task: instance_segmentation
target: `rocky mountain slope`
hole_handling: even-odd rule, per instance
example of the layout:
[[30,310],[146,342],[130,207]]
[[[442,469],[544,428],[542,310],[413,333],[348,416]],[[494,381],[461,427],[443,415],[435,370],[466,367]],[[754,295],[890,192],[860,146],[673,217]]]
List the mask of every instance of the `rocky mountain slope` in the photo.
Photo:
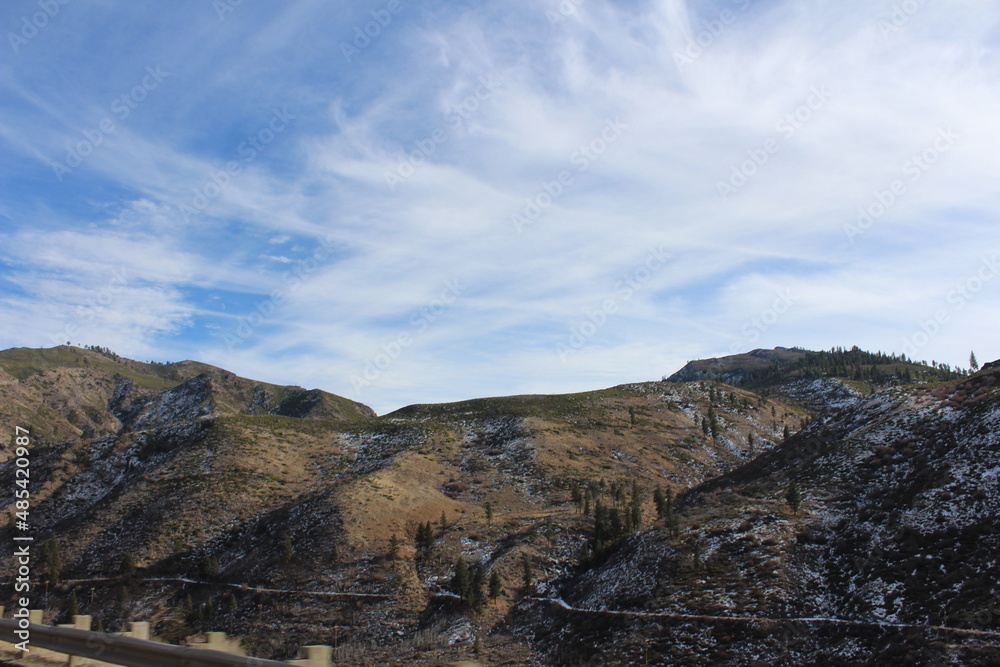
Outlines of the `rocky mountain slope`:
[[[876,664],[891,649],[922,650],[934,660],[991,658],[991,639],[973,634],[944,636],[923,626],[995,629],[988,581],[995,581],[992,490],[980,499],[972,483],[996,487],[996,370],[942,383],[917,383],[939,370],[914,364],[910,382],[857,392],[841,404],[814,388],[796,397],[792,388],[828,378],[772,375],[765,389],[708,380],[639,383],[574,395],[501,397],[441,405],[415,405],[381,417],[350,401],[321,392],[256,383],[202,364],[139,364],[101,350],[57,349],[0,352],[0,421],[33,425],[31,531],[49,553],[38,565],[37,602],[57,621],[73,596],[110,631],[130,620],[151,620],[158,635],[176,641],[197,631],[223,630],[242,638],[255,656],[284,658],[304,643],[335,644],[337,664],[435,664],[474,656],[489,664],[641,664],[796,663],[806,652]],[[14,465],[0,462],[0,503],[13,510]],[[782,497],[792,480],[802,488],[802,507],[794,514]],[[0,574],[10,582],[10,546],[0,547]],[[818,615],[849,623],[791,621]],[[914,624],[913,631],[886,632],[889,624]],[[458,558],[470,568],[467,580],[456,576]],[[500,590],[487,594],[494,573]]]
[[[560,641],[586,655],[610,653],[617,658],[649,654],[670,664],[996,664],[1000,659],[1000,532],[996,518],[1000,509],[1000,369],[991,368],[958,382],[886,389],[822,418],[748,464],[693,488],[681,498],[682,527],[676,534],[652,529],[626,541],[611,560],[564,583],[562,600],[575,611],[562,610],[561,621],[535,619],[540,629],[560,632]],[[592,640],[593,612],[637,620],[641,627],[597,643]],[[794,511],[787,499],[792,484],[801,492],[801,507]]]
[[[18,421],[32,424],[37,437],[52,441],[113,435],[125,428],[142,430],[158,423],[164,425],[192,417],[191,407],[197,402],[203,411],[198,416],[228,414],[267,414],[326,419],[339,419],[375,416],[370,407],[318,390],[306,390],[300,387],[283,387],[244,379],[224,370],[193,361],[165,364],[142,363],[119,357],[106,350],[61,346],[49,349],[17,348],[0,352],[0,425],[10,431]],[[175,392],[154,401],[154,396],[174,387]]]
[[855,347],[849,349],[837,348],[827,351],[811,351],[795,348],[758,349],[745,353],[718,358],[692,361],[665,380],[672,382],[715,381],[749,389],[764,395],[774,394],[808,407],[813,412],[821,413],[842,408],[871,393],[892,386],[951,380],[963,377],[967,372],[936,363],[916,362],[903,355],[867,352]]

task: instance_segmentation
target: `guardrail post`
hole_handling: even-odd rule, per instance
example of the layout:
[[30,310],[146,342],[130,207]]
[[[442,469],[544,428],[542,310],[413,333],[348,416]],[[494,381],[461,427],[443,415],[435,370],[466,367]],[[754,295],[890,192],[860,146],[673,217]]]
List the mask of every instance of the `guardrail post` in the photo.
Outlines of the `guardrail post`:
[[131,622],[130,627],[130,636],[138,639],[149,640],[150,638],[150,626],[149,622]]
[[225,651],[226,649],[226,632],[206,632],[206,640],[207,648],[214,650]]
[[305,665],[309,667],[331,667],[332,661],[332,647],[325,645],[312,645],[303,647],[306,658],[287,661],[291,664]]
[[[91,630],[92,618],[90,615],[74,615],[72,624],[67,626],[75,629],[89,631]],[[73,667],[81,664],[81,658],[74,655],[69,655],[67,663],[68,667]]]
[[225,632],[219,632],[204,632],[204,641],[188,642],[187,645],[194,648],[206,649],[223,652],[233,655],[244,655],[244,651],[240,645],[238,640],[232,640],[227,637]]
[[[43,620],[44,610],[33,609],[28,611],[28,622],[34,624],[43,624]],[[43,649],[41,650],[35,649],[36,655],[41,655],[43,656],[47,654],[53,655]],[[22,658],[28,656],[28,651],[21,651],[20,653]]]

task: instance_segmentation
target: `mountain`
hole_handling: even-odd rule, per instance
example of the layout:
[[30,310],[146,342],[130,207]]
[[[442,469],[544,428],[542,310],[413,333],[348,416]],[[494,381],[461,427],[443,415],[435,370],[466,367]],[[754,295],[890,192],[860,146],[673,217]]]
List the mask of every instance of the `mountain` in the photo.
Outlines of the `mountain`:
[[670,382],[714,381],[750,389],[765,395],[773,393],[806,406],[817,413],[850,405],[860,398],[881,389],[898,385],[958,379],[965,373],[936,363],[916,362],[901,355],[866,352],[855,346],[850,349],[836,348],[826,351],[811,351],[795,348],[758,349],[737,355],[688,362],[684,367],[666,379]]
[[[992,367],[963,380],[881,390],[813,423],[748,464],[692,488],[680,498],[682,527],[675,536],[659,528],[629,538],[608,562],[563,583],[563,601],[574,610],[537,619],[539,632],[559,632],[559,644],[574,648],[560,659],[610,652],[617,660],[649,658],[672,664],[998,664],[1000,654],[1000,528],[995,520],[1000,512],[1000,368]],[[629,636],[594,642],[594,610],[630,624]],[[801,508],[794,512],[786,498],[793,483],[802,495]],[[740,622],[704,617],[743,617]],[[703,616],[697,624],[684,616]]]
[[[640,664],[648,656],[656,664],[793,664],[812,653],[831,664],[886,664],[901,656],[974,663],[995,657],[989,635],[961,634],[962,629],[998,630],[992,600],[997,550],[990,522],[995,494],[979,499],[974,481],[996,485],[997,369],[940,381],[948,370],[895,361],[912,375],[866,387],[842,405],[814,391],[804,401],[787,388],[830,378],[810,376],[832,359],[793,349],[786,362],[765,361],[766,378],[733,386],[710,379],[638,383],[578,394],[499,397],[439,405],[414,405],[380,417],[359,404],[322,392],[256,383],[199,363],[140,364],[104,350],[67,348],[0,351],[0,420],[31,428],[31,530],[48,554],[35,573],[49,583],[36,593],[50,620],[60,620],[71,594],[110,631],[130,620],[150,620],[157,635],[174,642],[199,631],[222,630],[243,639],[251,655],[287,659],[301,644],[330,643],[340,664],[437,664],[471,657],[477,641],[488,664]],[[11,513],[16,472],[10,460],[0,464],[0,501]],[[802,507],[794,514],[782,499],[791,480],[801,487]],[[0,575],[10,582],[10,540],[1,541]],[[504,591],[492,600],[486,584],[495,572]],[[737,369],[748,362],[730,359],[717,368]],[[842,621],[789,621],[819,615]],[[677,503],[660,502],[660,493],[676,494]],[[468,573],[455,574],[460,556]]]
[[[123,427],[143,429],[155,422],[167,424],[173,421],[171,408],[179,410],[178,416],[196,403],[202,408],[202,416],[230,414],[271,414],[319,419],[342,419],[372,417],[376,414],[366,406],[322,391],[280,386],[247,380],[222,369],[192,361],[167,364],[143,363],[119,357],[107,350],[62,346],[50,349],[14,348],[0,353],[0,424],[11,430],[18,420],[32,423],[37,436],[49,440],[96,437],[118,433]],[[164,390],[176,388],[173,394],[161,395]],[[184,390],[179,387],[185,383],[191,383]]]

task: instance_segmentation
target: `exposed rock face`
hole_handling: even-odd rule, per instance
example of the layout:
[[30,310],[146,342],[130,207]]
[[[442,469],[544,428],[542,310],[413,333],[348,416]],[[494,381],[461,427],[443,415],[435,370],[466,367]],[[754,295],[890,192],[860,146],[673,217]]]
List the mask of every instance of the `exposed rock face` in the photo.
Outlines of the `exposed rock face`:
[[209,415],[212,411],[213,394],[211,377],[203,374],[186,381],[175,387],[156,394],[138,394],[134,381],[121,378],[108,402],[108,408],[120,421],[124,429],[139,431],[176,425]]
[[785,364],[800,360],[804,352],[779,347],[772,350],[756,349],[746,353],[711,359],[707,359],[688,362],[684,367],[667,378],[667,382],[716,381],[739,386],[743,384],[748,370],[764,368],[771,364]]

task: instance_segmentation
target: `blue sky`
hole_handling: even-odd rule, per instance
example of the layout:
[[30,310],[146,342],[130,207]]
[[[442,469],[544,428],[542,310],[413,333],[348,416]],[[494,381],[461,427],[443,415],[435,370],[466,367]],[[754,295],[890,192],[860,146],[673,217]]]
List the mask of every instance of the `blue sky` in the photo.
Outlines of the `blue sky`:
[[775,345],[815,348],[856,345],[964,366],[972,349],[982,362],[998,357],[1000,170],[1000,7],[991,2],[717,1],[362,2],[194,0],[173,3],[37,0],[6,3],[0,13],[0,194],[0,347],[99,344],[140,360],[202,360],[256,379],[321,388],[367,403],[381,413],[411,403],[517,393],[577,391],[668,375],[688,360]]

